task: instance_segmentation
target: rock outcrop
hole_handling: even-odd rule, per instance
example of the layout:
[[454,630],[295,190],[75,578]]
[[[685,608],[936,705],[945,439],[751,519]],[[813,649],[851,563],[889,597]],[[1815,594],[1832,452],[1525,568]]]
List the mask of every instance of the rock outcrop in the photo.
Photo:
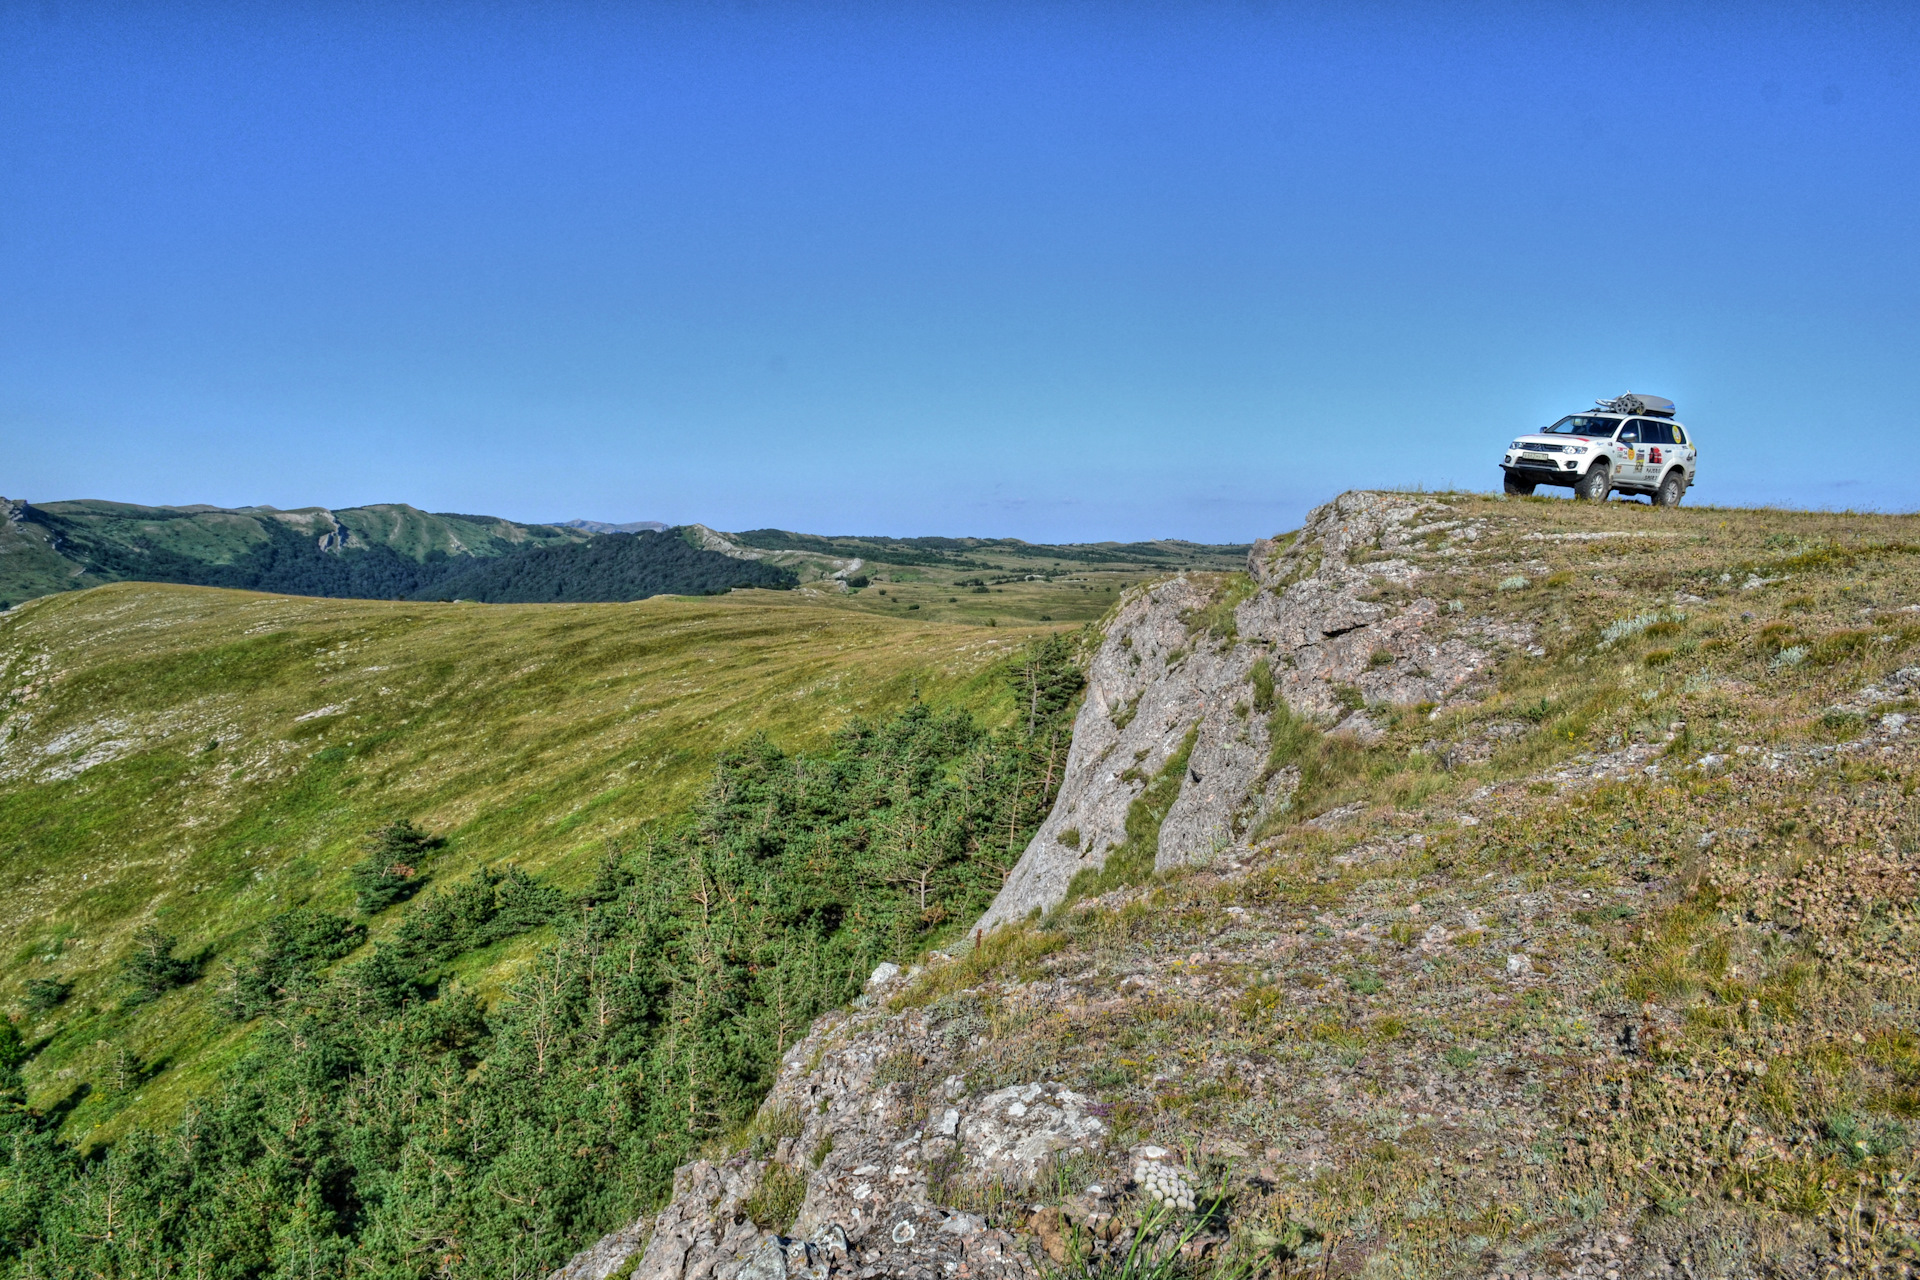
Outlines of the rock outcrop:
[[1059,799],[977,927],[988,929],[1058,905],[1076,874],[1099,867],[1125,842],[1128,811],[1152,782],[1185,752],[1184,778],[1158,829],[1155,868],[1210,862],[1245,839],[1275,806],[1286,803],[1294,779],[1287,770],[1268,771],[1270,740],[1264,710],[1271,698],[1327,728],[1366,738],[1376,732],[1365,705],[1444,703],[1495,661],[1502,648],[1526,644],[1528,635],[1496,633],[1415,592],[1423,565],[1481,533],[1443,504],[1406,495],[1354,492],[1316,509],[1291,543],[1262,540],[1249,553],[1249,585],[1181,576],[1143,588],[1122,602],[1093,661]]
[[[724,1164],[701,1160],[677,1170],[673,1198],[661,1213],[606,1237],[554,1274],[551,1280],[602,1280],[619,1273],[641,1280],[779,1280],[791,1276],[1033,1277],[1034,1259],[1005,1231],[989,1229],[978,1215],[942,1206],[943,1194],[961,1185],[1023,1187],[1056,1160],[1101,1153],[1108,1133],[1091,1100],[1054,1082],[1039,1081],[970,1093],[960,1075],[970,1027],[921,1008],[894,1013],[862,1001],[864,1007],[825,1017],[784,1056],[778,1081],[760,1111],[760,1140]],[[805,1186],[792,1222],[754,1222],[770,1214],[754,1196],[779,1181]],[[905,979],[896,974],[876,974],[874,995],[886,994]]]

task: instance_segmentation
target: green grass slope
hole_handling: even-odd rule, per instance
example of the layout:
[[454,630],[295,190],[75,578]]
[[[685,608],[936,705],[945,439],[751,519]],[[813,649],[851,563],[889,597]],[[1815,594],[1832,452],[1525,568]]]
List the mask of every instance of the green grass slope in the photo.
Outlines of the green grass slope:
[[499,557],[528,546],[569,546],[583,540],[584,532],[552,526],[522,524],[491,516],[424,512],[405,504],[378,504],[332,512],[340,524],[352,532],[352,538],[369,546],[382,545],[414,560],[423,560],[436,552],[451,556]]
[[[116,978],[141,925],[156,921],[190,953],[226,958],[248,949],[262,920],[297,903],[350,911],[346,874],[370,828],[402,816],[450,839],[427,870],[442,885],[478,866],[512,862],[564,885],[579,882],[609,842],[690,807],[718,752],[759,731],[788,748],[817,747],[850,718],[888,714],[914,697],[990,711],[985,668],[1030,633],[882,618],[854,610],[804,606],[786,593],[610,605],[500,606],[325,600],[130,583],[43,598],[0,617],[0,1001],[22,1012],[33,980],[72,982],[66,1002],[33,1018],[27,1032],[46,1043],[27,1071],[34,1100],[49,1103],[102,1072],[109,1042],[167,1067],[97,1138],[169,1112],[205,1086],[239,1035],[212,1011],[212,980],[130,1011]],[[503,983],[538,938],[469,958],[467,980],[485,993]],[[68,1131],[89,1134],[95,1118],[83,1104]]]
[[22,520],[25,504],[0,497],[0,609],[42,595],[75,588],[82,567],[65,558],[54,548],[52,535],[46,527]]

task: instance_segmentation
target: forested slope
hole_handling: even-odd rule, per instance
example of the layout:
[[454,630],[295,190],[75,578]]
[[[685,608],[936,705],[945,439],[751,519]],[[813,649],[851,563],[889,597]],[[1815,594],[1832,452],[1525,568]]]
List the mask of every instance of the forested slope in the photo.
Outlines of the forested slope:
[[[63,1107],[27,1109],[17,1070],[26,1053],[12,1024],[1,1025],[0,1272],[24,1275],[537,1276],[582,1244],[664,1197],[676,1164],[743,1123],[766,1092],[780,1056],[821,1012],[845,1003],[880,959],[908,958],[971,920],[1052,800],[1078,680],[1068,644],[1044,640],[998,672],[1024,714],[992,733],[962,707],[938,712],[918,701],[884,721],[851,723],[822,751],[791,755],[756,735],[722,754],[692,816],[607,846],[584,885],[567,895],[514,869],[449,880],[411,902],[398,926],[369,949],[356,911],[299,906],[272,913],[217,980],[176,941],[151,930],[130,958],[125,999],[175,1003],[186,986],[217,985],[222,1018],[255,1033],[224,1073],[168,1129],[132,1131],[90,1158],[58,1133]],[[449,975],[462,953],[551,924],[558,932],[490,1004]],[[350,879],[366,889],[414,879],[432,844],[410,825],[394,825]],[[87,1088],[125,1097],[165,1068],[120,1044]]]
[[462,599],[493,603],[604,602],[636,600],[658,595],[717,595],[738,588],[788,589],[798,584],[798,576],[788,569],[693,546],[678,530],[642,532],[605,534],[579,545],[536,548],[523,554],[475,563],[418,592],[419,598],[443,600]]
[[[448,840],[419,867],[430,889],[505,862],[571,890],[586,880],[607,846],[690,810],[704,790],[716,757],[762,731],[784,750],[818,750],[854,718],[885,719],[913,700],[1005,719],[1011,699],[988,670],[1025,641],[1013,630],[933,626],[785,603],[789,596],[611,605],[503,606],[313,600],[170,586],[120,584],[37,600],[0,618],[0,942],[8,957],[0,992],[39,1049],[25,1070],[34,1104],[76,1103],[67,1131],[104,1140],[144,1115],[175,1112],[210,1081],[238,1041],[215,996],[225,964],[255,946],[270,919],[293,904],[351,916],[359,891],[347,880],[370,831],[403,817]],[[121,971],[144,924],[158,924],[207,977],[157,1001],[129,1004]],[[456,965],[480,994],[492,999],[530,955],[534,942],[505,941]],[[115,1068],[120,1053],[165,1068],[126,1091],[76,1092]],[[395,908],[371,921],[375,940],[394,928]]]

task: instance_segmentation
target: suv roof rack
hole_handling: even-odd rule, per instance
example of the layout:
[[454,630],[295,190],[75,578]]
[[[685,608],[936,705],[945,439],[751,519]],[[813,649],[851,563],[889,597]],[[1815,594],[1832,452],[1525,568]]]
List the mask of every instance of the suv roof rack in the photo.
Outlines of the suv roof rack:
[[1673,402],[1661,397],[1628,392],[1615,398],[1596,400],[1596,408],[1630,414],[1641,414],[1672,418],[1677,411]]

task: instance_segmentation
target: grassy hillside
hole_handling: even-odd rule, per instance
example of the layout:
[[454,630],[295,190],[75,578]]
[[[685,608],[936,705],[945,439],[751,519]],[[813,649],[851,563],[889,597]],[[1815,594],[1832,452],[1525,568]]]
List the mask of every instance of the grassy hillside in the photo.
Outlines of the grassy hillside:
[[24,520],[26,503],[0,498],[0,606],[89,584],[81,581],[84,567],[62,556],[54,547],[54,535],[46,526]]
[[[67,1002],[31,1017],[29,1034],[46,1042],[27,1070],[33,1099],[50,1103],[109,1068],[101,1055],[125,1051],[165,1067],[97,1136],[180,1105],[235,1048],[237,1033],[211,1011],[211,980],[129,1011],[116,976],[142,923],[157,922],[189,952],[231,958],[253,945],[260,922],[299,903],[348,914],[354,900],[345,878],[371,828],[403,816],[449,839],[427,870],[442,885],[476,867],[510,861],[566,887],[586,876],[608,842],[689,807],[720,751],[759,731],[786,747],[817,747],[852,717],[886,714],[912,698],[990,711],[985,668],[1024,639],[1023,631],[923,624],[803,605],[784,593],[711,601],[660,599],[631,605],[495,606],[297,599],[186,587],[123,584],[45,598],[0,617],[0,955],[0,999],[24,1011],[31,981],[72,982]],[[495,990],[536,943],[528,939],[464,961],[482,992]],[[88,1134],[109,1109],[99,1100],[81,1104],[68,1131]]]

